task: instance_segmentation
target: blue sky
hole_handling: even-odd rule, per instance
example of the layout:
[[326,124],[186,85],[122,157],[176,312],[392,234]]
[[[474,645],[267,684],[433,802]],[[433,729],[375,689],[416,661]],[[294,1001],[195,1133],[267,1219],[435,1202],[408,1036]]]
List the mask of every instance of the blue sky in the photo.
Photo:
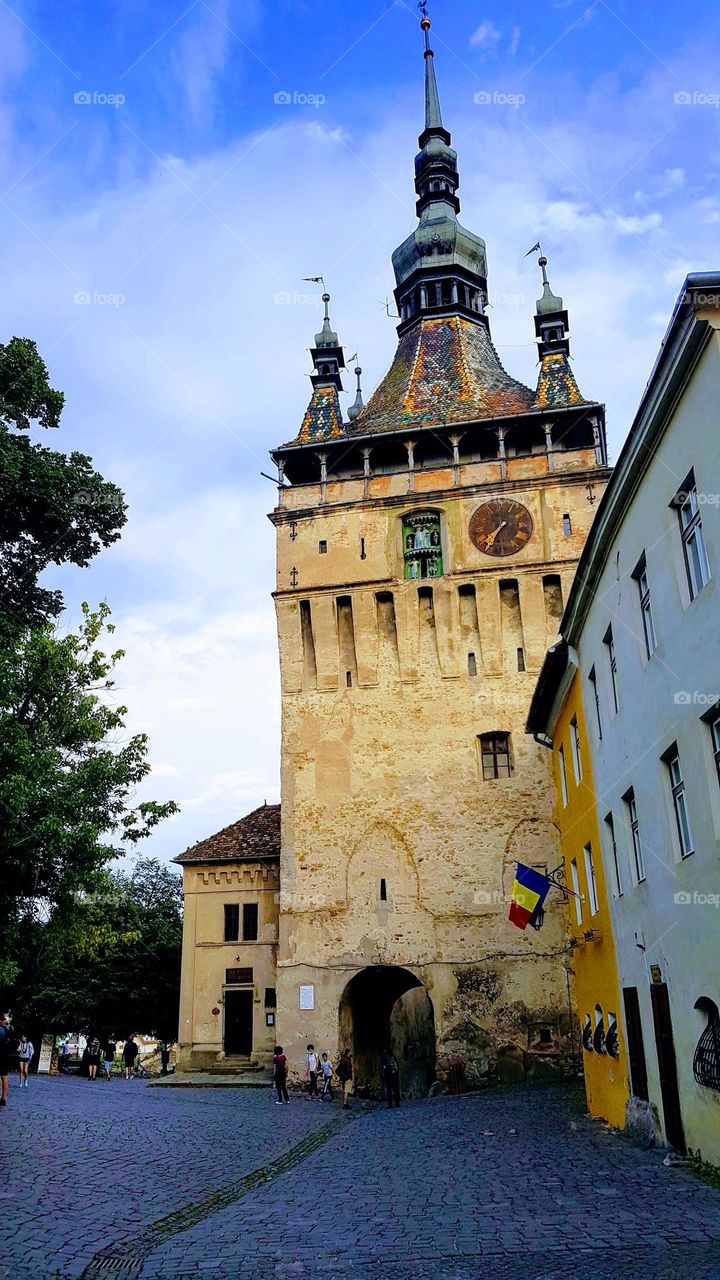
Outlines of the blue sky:
[[[68,403],[53,447],[82,449],[127,492],[131,514],[122,541],[85,570],[59,573],[73,626],[82,600],[108,599],[128,654],[118,679],[133,727],[149,731],[154,772],[145,794],[179,799],[184,812],[154,836],[148,850],[168,857],[278,793],[279,698],[273,609],[272,486],[258,474],[268,468],[267,449],[295,434],[308,397],[309,347],[319,316],[318,289],[301,278],[323,272],[333,295],[332,319],[349,353],[359,350],[367,395],[392,358],[396,334],[382,302],[392,292],[390,253],[414,225],[412,162],[422,121],[422,44],[413,4],[244,0],[56,5],[0,2],[0,245],[2,332],[34,337]],[[532,315],[538,289],[536,264],[522,255],[539,237],[549,257],[551,282],[570,310],[575,373],[585,394],[607,402],[611,449],[618,453],[686,271],[717,268],[720,215],[720,12],[716,4],[548,3],[439,0],[430,6],[443,111],[459,154],[463,222],[488,241],[492,331],[505,367],[528,383],[536,378]]]

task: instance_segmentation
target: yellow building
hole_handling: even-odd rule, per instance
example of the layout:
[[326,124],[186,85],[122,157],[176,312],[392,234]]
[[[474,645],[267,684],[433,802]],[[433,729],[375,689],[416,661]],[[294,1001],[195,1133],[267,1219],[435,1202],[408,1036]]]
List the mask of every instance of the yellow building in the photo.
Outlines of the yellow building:
[[561,640],[548,652],[530,709],[528,731],[551,747],[555,792],[555,816],[559,831],[565,884],[571,892],[568,901],[568,928],[571,941],[573,988],[580,1033],[586,1094],[590,1114],[604,1118],[615,1127],[624,1127],[629,1084],[622,1033],[621,995],[600,840],[593,776],[577,666],[566,644]]
[[276,1005],[275,982],[278,918],[280,805],[265,805],[215,835],[191,847],[174,860],[183,867],[184,911],[178,1069],[238,1069],[252,1062],[269,1065],[276,1034]]

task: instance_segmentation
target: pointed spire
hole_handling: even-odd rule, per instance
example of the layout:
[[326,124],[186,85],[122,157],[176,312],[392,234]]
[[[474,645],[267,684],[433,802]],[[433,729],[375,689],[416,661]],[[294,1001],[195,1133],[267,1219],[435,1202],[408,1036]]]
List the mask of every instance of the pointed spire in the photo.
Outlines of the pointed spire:
[[357,364],[354,370],[357,380],[356,397],[354,403],[348,408],[347,415],[349,421],[354,422],[363,406],[364,403],[362,394],[361,381],[362,368]]
[[322,299],[325,309],[324,318],[322,330],[315,337],[316,347],[336,347],[338,344],[337,334],[332,330],[329,315],[329,310],[330,294],[327,292],[323,292]]
[[332,328],[329,315],[330,294],[326,291],[321,295],[324,306],[324,316],[322,328],[315,336],[315,343],[310,352],[313,362],[313,373],[309,376],[314,389],[296,441],[302,443],[338,438],[345,433],[338,393],[342,390],[341,370],[345,368],[344,354],[337,335]]
[[440,104],[434,65],[434,52],[430,45],[429,33],[431,26],[431,22],[427,15],[427,0],[422,0],[420,5],[423,15],[420,25],[424,34],[425,46],[424,58],[425,62],[425,130],[443,129]]
[[548,260],[540,250],[541,255],[537,261],[542,270],[543,290],[543,296],[537,301],[536,310],[538,315],[563,311],[563,298],[553,294],[548,278],[546,269]]
[[546,269],[548,264],[538,242],[536,248],[541,253],[538,262],[542,272],[543,292],[536,304],[535,327],[540,359],[540,369],[535,404],[537,408],[544,409],[569,406],[582,403],[584,399],[577,385],[569,360],[570,344],[568,332],[569,326],[568,312],[564,309],[562,297],[554,294],[550,285]]

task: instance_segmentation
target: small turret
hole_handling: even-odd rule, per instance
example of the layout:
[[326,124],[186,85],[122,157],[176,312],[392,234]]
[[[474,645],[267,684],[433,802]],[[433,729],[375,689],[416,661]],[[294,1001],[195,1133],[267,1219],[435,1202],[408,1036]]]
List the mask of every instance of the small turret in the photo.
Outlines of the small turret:
[[348,410],[347,415],[349,421],[354,422],[363,406],[364,403],[362,394],[361,381],[362,368],[358,365],[353,369],[356,376],[357,383],[355,400]]
[[341,370],[345,368],[343,349],[330,323],[329,310],[330,294],[324,291],[322,298],[325,310],[322,328],[315,336],[315,344],[310,351],[313,362],[313,372],[310,376],[313,387],[313,393],[296,441],[306,443],[336,438],[345,434],[338,394],[342,389]]
[[579,390],[569,362],[570,349],[568,312],[564,309],[562,297],[553,293],[547,274],[548,261],[539,244],[535,246],[540,252],[538,263],[542,272],[543,292],[536,304],[535,324],[536,338],[541,363],[535,405],[540,408],[564,407],[583,403],[584,399]]

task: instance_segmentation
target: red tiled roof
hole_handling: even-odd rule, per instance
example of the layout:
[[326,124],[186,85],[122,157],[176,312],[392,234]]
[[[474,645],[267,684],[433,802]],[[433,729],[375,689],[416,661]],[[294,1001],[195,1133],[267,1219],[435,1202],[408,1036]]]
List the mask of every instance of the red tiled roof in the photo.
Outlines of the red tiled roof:
[[401,335],[393,364],[383,380],[347,431],[349,435],[360,435],[471,420],[523,414],[534,410],[534,392],[511,377],[502,366],[486,326],[458,316],[424,319]]
[[269,805],[265,804],[214,835],[195,844],[173,860],[179,864],[190,864],[204,862],[227,862],[263,859],[279,859],[280,849],[280,820],[281,808],[279,804]]

